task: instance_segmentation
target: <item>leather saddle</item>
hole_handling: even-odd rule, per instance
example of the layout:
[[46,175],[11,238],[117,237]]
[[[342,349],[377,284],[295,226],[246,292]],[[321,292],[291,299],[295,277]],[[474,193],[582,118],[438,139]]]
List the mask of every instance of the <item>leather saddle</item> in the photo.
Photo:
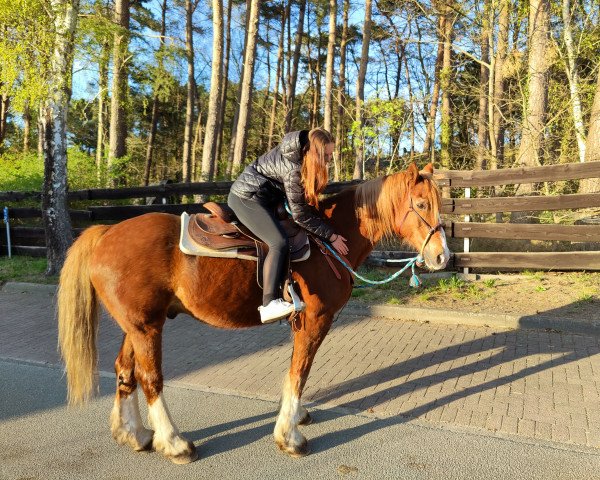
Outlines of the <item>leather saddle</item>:
[[[214,202],[208,202],[202,206],[211,213],[200,213],[189,216],[184,213],[182,217],[182,228],[180,246],[184,253],[205,256],[242,258],[262,261],[268,250],[268,246],[258,238],[236,219],[234,212],[225,204],[218,204]],[[307,233],[293,221],[282,204],[277,209],[277,216],[280,220],[281,224],[289,239],[291,262],[305,261],[311,254]]]

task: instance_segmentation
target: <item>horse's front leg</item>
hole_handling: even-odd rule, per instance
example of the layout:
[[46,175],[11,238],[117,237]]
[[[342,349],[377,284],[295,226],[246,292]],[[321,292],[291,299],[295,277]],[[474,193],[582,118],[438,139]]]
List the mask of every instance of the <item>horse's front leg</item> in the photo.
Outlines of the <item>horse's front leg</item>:
[[153,446],[155,450],[162,453],[175,463],[179,464],[190,463],[198,458],[195,446],[180,434],[172,419],[163,396],[163,378],[161,368],[161,346],[162,324],[158,326],[146,325],[144,330],[139,329],[134,332],[127,332],[133,346],[135,357],[135,375],[145,394],[148,404],[148,420],[154,431]]
[[293,456],[299,457],[309,453],[307,440],[298,429],[298,425],[310,423],[311,419],[306,409],[302,406],[300,401],[302,392],[309,374],[313,360],[318,349],[330,328],[333,316],[327,315],[312,317],[305,315],[302,319],[302,328],[294,334],[294,345],[290,369],[285,378],[282,393],[281,407],[274,430],[275,441],[281,450]]

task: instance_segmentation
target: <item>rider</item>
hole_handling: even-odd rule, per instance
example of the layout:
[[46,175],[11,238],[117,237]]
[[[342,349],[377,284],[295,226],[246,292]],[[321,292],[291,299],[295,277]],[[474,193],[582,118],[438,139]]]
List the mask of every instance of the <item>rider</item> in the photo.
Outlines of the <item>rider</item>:
[[285,135],[280,144],[248,165],[233,184],[228,199],[228,204],[242,223],[253,233],[269,246],[263,269],[263,304],[259,309],[262,323],[270,323],[286,317],[294,311],[294,305],[283,300],[279,291],[285,272],[289,248],[287,237],[275,215],[275,207],[286,199],[294,221],[310,232],[331,243],[336,250],[344,256],[348,253],[346,239],[335,232],[322,218],[318,212],[318,195],[325,189],[328,179],[328,165],[332,157],[334,148],[334,139],[327,130],[316,128],[309,131],[305,130],[292,132]]

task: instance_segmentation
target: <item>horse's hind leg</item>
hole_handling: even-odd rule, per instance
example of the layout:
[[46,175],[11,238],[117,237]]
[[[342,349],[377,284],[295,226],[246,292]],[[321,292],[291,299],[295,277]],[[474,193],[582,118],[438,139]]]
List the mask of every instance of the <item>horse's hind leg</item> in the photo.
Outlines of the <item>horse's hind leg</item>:
[[146,324],[143,329],[136,329],[127,333],[131,340],[135,356],[135,377],[141,385],[148,403],[148,417],[150,425],[154,430],[153,445],[156,451],[161,452],[175,463],[180,464],[190,463],[198,458],[195,446],[190,442],[181,436],[171,417],[163,396],[163,380],[161,368],[161,360],[162,356],[161,347],[162,327],[164,320],[158,325],[154,324]]
[[139,409],[137,393],[137,382],[135,378],[135,362],[133,348],[129,336],[125,333],[120,351],[115,362],[115,369],[117,381],[117,389],[113,409],[111,415],[111,428],[112,434],[118,444],[127,444],[137,451],[146,450],[152,447],[153,431],[144,428]]
[[306,408],[301,405],[300,400],[302,392],[310,371],[315,354],[330,328],[332,318],[328,316],[318,318],[310,322],[304,319],[303,328],[294,334],[294,346],[290,370],[285,378],[282,393],[281,406],[274,432],[275,441],[281,450],[293,456],[302,456],[309,453],[307,440],[298,429],[298,425],[310,423],[311,419]]

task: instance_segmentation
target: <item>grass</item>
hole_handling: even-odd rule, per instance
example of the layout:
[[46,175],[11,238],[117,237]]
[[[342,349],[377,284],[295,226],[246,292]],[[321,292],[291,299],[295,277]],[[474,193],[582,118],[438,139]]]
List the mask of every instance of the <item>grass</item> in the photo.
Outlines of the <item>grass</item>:
[[47,266],[47,262],[45,258],[39,258],[23,256],[14,256],[10,259],[3,255],[0,259],[0,284],[8,281],[51,284],[56,284],[58,281],[58,276],[46,276],[44,272]]

